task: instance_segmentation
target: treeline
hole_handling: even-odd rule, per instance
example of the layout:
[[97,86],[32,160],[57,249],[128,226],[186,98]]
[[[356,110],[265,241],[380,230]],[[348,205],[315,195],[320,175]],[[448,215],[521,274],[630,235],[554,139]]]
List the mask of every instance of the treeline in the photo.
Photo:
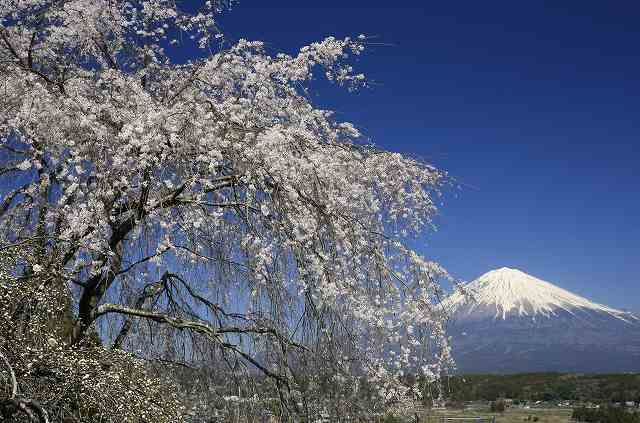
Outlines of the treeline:
[[623,374],[597,375],[575,374],[545,373],[532,373],[530,374],[496,375],[475,375],[453,376],[447,380],[445,388],[450,399],[454,401],[474,401],[478,400],[495,401],[501,398],[510,398],[518,400],[535,401],[552,401],[567,400],[603,403],[609,403],[631,401],[640,402],[640,374]]
[[627,410],[619,408],[591,409],[587,408],[578,408],[573,411],[572,418],[575,422],[583,423],[640,423],[640,413],[634,412],[628,412]]

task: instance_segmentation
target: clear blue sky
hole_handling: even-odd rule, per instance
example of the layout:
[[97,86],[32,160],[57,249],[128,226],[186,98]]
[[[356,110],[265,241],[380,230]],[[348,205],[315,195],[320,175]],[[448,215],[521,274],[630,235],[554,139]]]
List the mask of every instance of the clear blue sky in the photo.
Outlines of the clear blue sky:
[[545,1],[406,1],[386,2],[331,0],[319,2],[243,0],[221,18],[222,31],[229,37],[264,40],[272,51],[294,52],[302,45],[329,35],[343,36],[363,33],[391,46],[374,46],[356,64],[376,85],[354,96],[336,89],[318,90],[316,103],[337,110],[341,119],[352,121],[378,145],[428,160],[449,171],[463,187],[448,194],[440,217],[438,233],[419,243],[420,251],[442,262],[455,276],[467,281],[497,266],[515,267],[588,297],[616,307],[640,310],[640,69],[640,3],[629,1]]

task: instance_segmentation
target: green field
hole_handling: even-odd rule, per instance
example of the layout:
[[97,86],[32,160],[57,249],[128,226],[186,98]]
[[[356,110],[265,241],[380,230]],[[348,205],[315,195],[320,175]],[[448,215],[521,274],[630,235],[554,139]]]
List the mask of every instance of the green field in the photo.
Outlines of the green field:
[[517,423],[526,422],[527,417],[538,417],[538,423],[566,423],[570,422],[572,410],[568,409],[533,409],[509,408],[503,413],[490,413],[485,410],[468,410],[460,411],[450,410],[438,412],[423,413],[420,418],[420,423],[442,423],[442,416],[455,417],[473,417],[496,416],[496,423]]

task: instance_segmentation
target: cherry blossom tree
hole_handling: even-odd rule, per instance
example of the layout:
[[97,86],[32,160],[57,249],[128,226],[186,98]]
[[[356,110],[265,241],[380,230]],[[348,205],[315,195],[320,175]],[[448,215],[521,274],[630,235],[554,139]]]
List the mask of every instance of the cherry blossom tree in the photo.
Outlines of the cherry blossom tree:
[[[351,91],[367,85],[365,76],[354,71],[349,58],[360,55],[367,43],[366,37],[327,39],[301,48],[295,55],[267,53],[261,42],[243,40],[229,45],[216,27],[222,2],[208,1],[194,9],[169,0],[3,0],[0,5],[0,148],[2,195],[0,228],[6,246],[32,245],[28,261],[16,267],[54,293],[65,312],[52,321],[59,325],[52,335],[67,355],[100,342],[105,349],[134,351],[141,357],[195,363],[206,359],[225,364],[230,374],[240,371],[264,376],[283,405],[282,414],[299,413],[301,392],[323,392],[304,371],[314,367],[334,384],[354,393],[365,379],[380,408],[399,404],[418,395],[409,373],[435,384],[451,359],[438,304],[445,270],[408,248],[407,241],[429,230],[445,174],[428,164],[369,145],[354,126],[313,105],[305,91],[317,73]],[[178,50],[195,52],[187,62],[176,60]]]

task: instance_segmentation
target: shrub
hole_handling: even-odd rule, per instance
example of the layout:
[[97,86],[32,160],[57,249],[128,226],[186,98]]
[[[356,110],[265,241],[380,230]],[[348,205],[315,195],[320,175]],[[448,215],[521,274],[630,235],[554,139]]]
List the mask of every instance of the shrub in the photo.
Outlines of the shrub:
[[493,412],[503,413],[506,409],[506,405],[505,401],[501,400],[496,400],[498,401],[491,402],[490,405],[490,411]]
[[16,268],[25,267],[18,262],[29,258],[29,250],[9,250],[0,251],[0,388],[10,387],[0,392],[0,417],[12,422],[33,421],[60,421],[78,423],[100,422],[109,423],[150,421],[164,423],[180,421],[182,410],[170,383],[150,376],[144,362],[123,351],[105,349],[95,338],[79,344],[68,344],[64,336],[67,331],[65,288],[53,274],[40,275],[27,272],[15,278]]

